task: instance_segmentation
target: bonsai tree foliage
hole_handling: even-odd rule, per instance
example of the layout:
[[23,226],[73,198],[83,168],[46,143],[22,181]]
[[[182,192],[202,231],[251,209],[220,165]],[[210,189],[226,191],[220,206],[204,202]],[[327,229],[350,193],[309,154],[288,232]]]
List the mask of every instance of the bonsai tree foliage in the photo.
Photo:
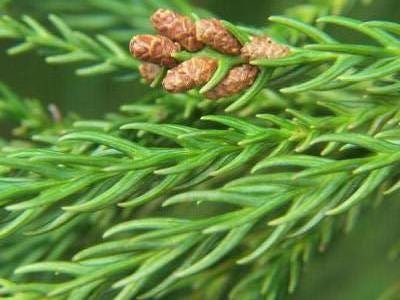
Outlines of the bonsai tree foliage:
[[[350,9],[366,3],[354,0],[311,1],[285,9],[281,15],[270,16],[265,26],[249,26],[226,20],[185,0],[75,0],[33,1],[27,6],[12,0],[0,2],[0,38],[7,54],[13,56],[31,52],[38,53],[46,63],[60,66],[73,64],[77,76],[105,76],[142,82],[145,92],[102,118],[92,119],[62,113],[55,104],[47,107],[37,100],[25,99],[4,84],[0,84],[0,117],[4,124],[15,125],[0,143],[0,299],[249,299],[301,299],[294,296],[308,262],[319,257],[332,241],[337,241],[374,207],[386,206],[395,211],[400,207],[391,204],[399,193],[400,159],[400,24],[390,21],[360,20],[344,16]],[[398,282],[384,290],[380,299],[400,299]],[[390,256],[395,259],[400,249],[392,240]],[[358,252],[369,251],[354,244]]]

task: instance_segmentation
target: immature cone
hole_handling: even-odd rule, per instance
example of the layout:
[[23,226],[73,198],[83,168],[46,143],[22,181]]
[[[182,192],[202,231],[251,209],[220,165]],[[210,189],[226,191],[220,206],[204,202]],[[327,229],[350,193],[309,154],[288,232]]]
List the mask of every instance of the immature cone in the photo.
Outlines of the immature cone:
[[163,9],[159,9],[152,15],[151,20],[153,25],[157,30],[160,34],[165,36],[176,42],[177,42],[187,50],[193,52],[200,50],[204,46],[203,43],[199,42],[196,37],[196,27],[194,23],[188,17],[180,15],[170,10]]
[[180,92],[184,92],[189,90],[203,85],[208,82],[214,73],[218,65],[217,60],[211,58],[203,57],[194,57],[182,63],[176,67],[168,71],[166,76],[163,81],[163,85],[165,89],[169,92],[175,93]]
[[133,37],[130,43],[130,50],[133,56],[134,56],[140,60],[169,67],[174,67],[177,63],[175,59],[172,57],[172,53],[180,51],[180,47],[179,44],[175,43],[166,37],[158,35],[138,35]]
[[154,81],[160,73],[162,70],[162,69],[159,65],[151,63],[143,62],[139,67],[139,71],[142,77],[144,78],[146,82],[150,83]]
[[258,72],[258,68],[254,66],[247,64],[243,64],[243,65],[232,68],[228,74],[222,82],[213,89],[205,94],[206,97],[210,99],[217,99],[234,95],[238,93],[251,86],[254,82],[257,76]]
[[261,36],[257,37],[252,37],[251,42],[243,46],[241,53],[242,57],[250,61],[252,60],[264,58],[271,59],[275,59],[284,57],[289,55],[290,51],[288,47],[284,45],[279,44],[274,41],[269,37],[265,36]]
[[197,39],[202,42],[220,52],[226,54],[232,55],[236,55],[240,54],[241,45],[239,41],[225,29],[220,21],[215,19],[204,19],[196,22],[196,29]]

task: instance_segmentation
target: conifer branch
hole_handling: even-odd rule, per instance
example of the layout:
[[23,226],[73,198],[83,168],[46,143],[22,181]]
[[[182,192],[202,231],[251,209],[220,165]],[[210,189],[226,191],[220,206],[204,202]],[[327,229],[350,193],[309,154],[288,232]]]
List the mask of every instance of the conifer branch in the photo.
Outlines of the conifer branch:
[[[24,100],[0,85],[0,116],[21,123],[14,133],[27,143],[15,145],[11,142],[0,151],[0,211],[3,221],[0,225],[0,260],[7,266],[0,271],[0,296],[23,299],[101,299],[105,297],[115,299],[194,298],[208,299],[228,290],[230,299],[277,299],[295,290],[304,263],[316,252],[325,250],[332,237],[342,230],[350,230],[363,210],[400,189],[398,166],[400,162],[399,147],[398,59],[399,55],[398,25],[390,22],[361,22],[344,17],[321,17],[318,23],[331,23],[365,34],[379,45],[344,45],[318,27],[285,17],[271,17],[272,21],[279,24],[268,29],[275,32],[274,38],[291,44],[290,55],[281,58],[250,60],[262,70],[244,99],[235,97],[218,101],[206,100],[201,93],[215,88],[231,68],[244,61],[207,48],[199,53],[179,52],[172,55],[179,63],[204,55],[219,61],[220,67],[201,88],[180,94],[171,94],[157,89],[151,94],[100,120],[61,121],[35,102]],[[71,29],[57,17],[49,18],[60,34],[54,34],[29,17],[24,17],[22,23],[6,16],[0,23],[0,36],[24,41],[8,51],[12,54],[32,50],[46,50],[46,60],[51,63],[91,63],[90,67],[77,70],[80,75],[135,71],[139,65],[116,43],[102,35],[96,40]],[[265,29],[255,30],[222,21],[223,28],[244,44]],[[114,9],[129,2],[119,0],[114,4],[93,0],[92,5],[101,5],[120,21],[126,12]],[[295,39],[290,39],[289,28],[296,29]],[[309,79],[304,83],[297,83],[306,75]]]
[[78,75],[87,76],[100,74],[111,73],[118,71],[131,71],[137,69],[138,63],[134,60],[116,43],[110,39],[102,35],[97,36],[96,40],[81,32],[72,31],[61,19],[53,15],[48,18],[58,31],[58,35],[52,33],[35,20],[28,16],[24,16],[21,22],[14,19],[8,16],[3,16],[0,21],[0,37],[8,39],[20,40],[21,43],[7,50],[8,54],[13,55],[24,53],[25,51],[38,50],[45,51],[46,62],[52,64],[60,64],[77,63],[86,65],[76,71]]
[[[84,141],[87,150],[78,154],[70,154],[54,149],[47,151],[9,153],[2,163],[9,167],[24,170],[27,165],[24,161],[35,161],[35,168],[26,170],[41,175],[39,181],[23,181],[10,185],[1,193],[6,209],[17,213],[18,217],[1,228],[3,237],[28,228],[37,234],[42,234],[67,225],[82,213],[107,210],[119,205],[127,208],[141,206],[167,194],[174,195],[163,204],[170,205],[189,201],[216,202],[239,206],[237,210],[199,220],[181,219],[154,219],[148,222],[150,231],[137,236],[96,245],[78,253],[76,257],[78,261],[117,254],[116,260],[132,251],[144,253],[143,260],[114,264],[105,274],[102,268],[74,280],[40,291],[51,294],[77,292],[82,284],[110,275],[123,274],[126,267],[142,266],[131,278],[115,283],[115,287],[123,287],[121,294],[133,295],[142,290],[134,278],[147,278],[197,245],[202,248],[212,239],[219,245],[208,250],[186,267],[174,277],[184,277],[203,270],[218,262],[240,244],[248,244],[247,239],[256,234],[259,247],[242,253],[239,262],[248,263],[281,247],[281,242],[293,239],[298,250],[297,236],[306,236],[312,228],[318,228],[327,214],[334,215],[358,206],[365,198],[390,182],[397,173],[391,166],[398,161],[398,146],[390,142],[395,136],[398,120],[398,105],[387,103],[383,106],[371,100],[369,109],[362,103],[372,114],[362,120],[356,115],[344,113],[346,104],[329,106],[335,114],[329,117],[314,117],[291,111],[297,118],[290,120],[270,115],[258,116],[278,126],[270,128],[267,124],[225,116],[210,116],[202,119],[227,125],[230,130],[202,129],[173,124],[129,123],[123,126],[121,134],[128,130],[140,130],[174,141],[180,148],[155,149],[150,145],[140,145],[112,134],[92,130],[72,132],[61,138],[56,148],[67,142],[81,146]],[[285,154],[293,151],[304,152],[319,142],[330,146],[323,148],[326,154],[335,153],[343,143],[348,145],[341,150],[351,147],[359,147],[370,151],[371,155],[342,160]],[[295,166],[305,168],[303,172],[285,173],[284,169],[272,175],[263,173],[224,183],[227,173],[247,171],[253,165],[253,173],[272,167]],[[109,236],[141,228],[143,219],[111,227],[104,235]],[[180,190],[199,185],[212,175],[212,180],[207,183],[212,189],[176,194]],[[33,194],[32,198],[11,204],[5,200]],[[84,190],[95,185],[98,191],[87,200]],[[272,227],[251,229],[262,220],[267,220]],[[41,215],[47,219],[45,226],[38,226],[33,221]],[[366,135],[347,133],[349,129],[372,134],[376,139]],[[277,261],[287,268],[284,252]],[[71,195],[83,192],[82,198],[73,197],[70,201],[65,202]],[[179,247],[169,256],[165,256],[169,247]],[[398,184],[386,188],[387,192],[396,191]],[[344,132],[332,133],[342,123]],[[143,270],[154,266],[154,271],[145,274]],[[275,213],[283,209],[288,211],[283,216]],[[6,285],[6,291],[19,292]],[[41,270],[41,263],[32,269],[36,271]],[[354,110],[363,114],[355,102]],[[106,146],[90,150],[95,144]],[[382,126],[382,115],[388,121]],[[168,285],[158,292],[167,292]],[[155,186],[149,187],[147,182],[154,182]],[[260,154],[266,152],[271,153],[266,157]],[[63,213],[56,212],[61,205]],[[140,189],[148,192],[136,194]],[[153,228],[158,222],[161,227]]]
[[[281,93],[292,94],[310,91],[327,91],[363,83],[369,86],[376,93],[393,91],[397,88],[396,76],[399,70],[398,57],[400,50],[398,37],[380,28],[372,27],[366,23],[348,18],[336,16],[327,16],[317,19],[317,23],[332,23],[366,35],[381,46],[374,46],[343,44],[316,27],[287,17],[271,17],[270,20],[298,31],[307,37],[306,41],[293,48],[276,42],[266,35],[255,35],[229,23],[214,19],[208,20],[199,20],[194,23],[185,17],[169,11],[160,10],[151,17],[154,26],[160,35],[138,35],[131,40],[130,49],[133,56],[144,62],[159,65],[169,69],[163,81],[163,86],[166,91],[174,93],[196,89],[203,97],[211,99],[230,98],[232,102],[226,109],[227,112],[237,111],[245,106],[264,88],[278,78],[280,82],[286,81],[283,88],[278,89]],[[187,48],[186,40],[181,38],[182,29],[187,31],[183,37],[193,39],[197,42],[195,49]],[[394,81],[394,86],[381,89],[371,86],[385,80]],[[295,81],[306,72],[312,78],[299,83]],[[156,77],[142,72],[142,77]],[[274,37],[280,41],[284,36]],[[310,40],[319,44],[310,44]],[[188,51],[181,51],[182,47]],[[258,66],[259,71],[253,66]]]
[[[116,0],[111,2],[103,0],[91,0],[87,1],[77,0],[67,4],[61,0],[42,0],[44,1],[30,3],[30,7],[34,7],[36,12],[35,17],[40,19],[46,18],[49,12],[56,14],[62,18],[66,23],[74,29],[86,32],[99,33],[123,44],[127,43],[131,37],[133,32],[142,33],[151,30],[151,25],[147,17],[160,7],[173,9],[181,12],[187,14],[195,13],[204,17],[212,15],[208,11],[201,9],[181,0],[174,0],[170,1],[160,0],[155,1],[149,0]],[[18,8],[18,3],[15,1],[9,4],[11,11],[14,5]]]

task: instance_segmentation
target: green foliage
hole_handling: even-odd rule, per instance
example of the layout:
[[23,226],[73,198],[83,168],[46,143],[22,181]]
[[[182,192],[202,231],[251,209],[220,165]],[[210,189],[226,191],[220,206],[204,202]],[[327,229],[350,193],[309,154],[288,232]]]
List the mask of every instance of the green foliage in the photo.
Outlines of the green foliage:
[[[269,19],[278,24],[261,30],[272,31],[276,38],[291,43],[292,55],[283,59],[252,61],[263,70],[256,83],[244,95],[215,102],[204,100],[197,91],[176,95],[166,94],[158,89],[100,120],[60,119],[54,108],[48,112],[35,101],[25,101],[2,85],[0,91],[0,118],[17,122],[19,127],[0,153],[0,200],[2,223],[0,227],[1,266],[0,294],[11,299],[168,299],[282,299],[295,290],[304,264],[319,251],[325,250],[332,238],[351,228],[358,217],[388,194],[397,194],[400,187],[398,166],[400,162],[399,129],[399,24],[387,22],[364,22],[337,16],[327,16],[317,19],[318,24],[331,23],[368,36],[377,44],[343,44],[316,25],[283,16]],[[103,35],[95,39],[80,31],[74,31],[58,17],[49,18],[58,33],[53,33],[30,17],[22,17],[22,21],[6,16],[0,21],[0,36],[22,42],[7,51],[10,55],[32,50],[44,51],[47,63],[72,63],[85,64],[76,71],[80,75],[95,75],[112,72],[125,74],[137,69],[137,63],[118,43]],[[153,7],[145,3],[161,6],[164,1],[150,1],[132,8],[127,1],[94,1],[89,4],[105,10],[110,16],[133,27],[130,15],[146,16]],[[220,72],[202,89],[209,89],[219,82],[234,59],[220,55]],[[244,39],[255,29],[224,23],[229,30]],[[190,9],[184,1],[171,1],[184,11]],[[186,60],[190,54],[178,52],[177,57]],[[388,291],[388,297],[398,292],[395,288]],[[336,9],[345,2],[334,1]]]
[[35,131],[39,130],[40,131],[46,129],[50,124],[50,119],[48,114],[44,110],[41,104],[37,101],[29,99],[22,100],[5,85],[0,83],[0,119],[3,121],[10,121],[20,123],[16,129],[13,130],[15,135],[31,134]]
[[84,76],[114,72],[120,69],[136,69],[138,65],[120,46],[110,39],[105,36],[99,35],[96,40],[83,33],[73,31],[60,19],[53,15],[48,18],[59,31],[59,35],[53,34],[35,20],[28,16],[23,16],[23,23],[15,20],[7,16],[3,16],[0,25],[1,29],[0,34],[1,37],[21,40],[23,41],[19,44],[7,50],[8,54],[14,55],[39,48],[44,50],[48,50],[46,56],[46,62],[53,64],[80,63],[90,64],[77,70],[77,74]]
[[[70,3],[60,0],[45,0],[28,4],[34,7],[36,14],[39,18],[45,18],[49,11],[61,16],[70,26],[76,29],[93,32],[100,32],[116,41],[126,44],[134,33],[141,33],[148,32],[153,30],[147,17],[160,7],[168,8],[176,10],[188,15],[195,13],[202,16],[209,16],[209,12],[190,5],[185,1],[179,0],[168,1],[164,0],[117,0],[113,1],[99,0],[75,0]],[[9,3],[10,11],[13,7],[13,3]]]

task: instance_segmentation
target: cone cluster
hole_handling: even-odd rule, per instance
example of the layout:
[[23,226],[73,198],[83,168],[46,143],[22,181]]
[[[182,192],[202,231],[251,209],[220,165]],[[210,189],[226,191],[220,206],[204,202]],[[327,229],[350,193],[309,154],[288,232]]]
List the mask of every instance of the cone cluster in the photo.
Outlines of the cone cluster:
[[[242,45],[222,24],[220,20],[214,19],[203,19],[196,22],[187,17],[166,9],[159,9],[151,17],[152,24],[157,31],[159,35],[138,35],[133,37],[130,43],[130,50],[132,55],[143,62],[139,70],[145,81],[150,83],[158,77],[162,71],[162,67],[166,67],[168,71],[163,81],[163,86],[166,91],[173,93],[183,92],[203,86],[211,79],[218,66],[218,60],[210,57],[195,56],[181,63],[176,60],[173,54],[183,50],[191,52],[197,52],[207,46],[225,55],[240,56],[247,62],[259,58],[274,59],[283,57],[289,54],[289,48],[277,43],[267,36],[253,37],[249,43]],[[232,68],[221,82],[215,87],[203,95],[210,99],[219,99],[237,94],[250,87],[254,82],[258,73],[258,68],[247,63],[243,63]]]

